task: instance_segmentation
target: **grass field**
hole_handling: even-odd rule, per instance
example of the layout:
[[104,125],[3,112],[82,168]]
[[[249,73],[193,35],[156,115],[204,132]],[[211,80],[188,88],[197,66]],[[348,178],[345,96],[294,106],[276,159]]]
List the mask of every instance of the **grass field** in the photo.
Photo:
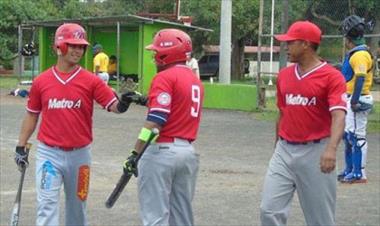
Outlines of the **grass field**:
[[4,76],[0,76],[0,88],[5,89],[13,89],[17,87],[18,82],[18,78],[16,77]]

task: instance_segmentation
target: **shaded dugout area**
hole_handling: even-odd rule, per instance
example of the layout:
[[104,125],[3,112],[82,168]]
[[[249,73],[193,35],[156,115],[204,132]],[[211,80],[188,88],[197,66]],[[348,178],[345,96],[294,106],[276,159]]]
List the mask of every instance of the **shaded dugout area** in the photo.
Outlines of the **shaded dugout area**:
[[[201,31],[206,32],[211,30],[204,28],[166,21],[131,15],[121,15],[123,16],[101,17],[95,17],[79,19],[44,21],[30,21],[20,25],[19,30],[19,49],[22,45],[22,41],[23,31],[32,28],[38,32],[39,42],[38,46],[39,64],[40,71],[44,71],[56,63],[56,56],[53,50],[54,36],[56,28],[63,23],[77,23],[82,25],[87,31],[88,40],[91,45],[85,54],[80,63],[85,68],[92,71],[93,67],[93,57],[91,48],[94,44],[98,43],[103,46],[103,51],[109,56],[113,55],[116,56],[118,66],[117,77],[126,76],[138,81],[138,91],[146,93],[149,87],[150,82],[156,71],[152,55],[153,53],[145,50],[145,46],[151,43],[154,36],[157,31],[164,28],[175,28],[185,30],[186,32],[193,31]],[[119,88],[119,79],[116,86]]]

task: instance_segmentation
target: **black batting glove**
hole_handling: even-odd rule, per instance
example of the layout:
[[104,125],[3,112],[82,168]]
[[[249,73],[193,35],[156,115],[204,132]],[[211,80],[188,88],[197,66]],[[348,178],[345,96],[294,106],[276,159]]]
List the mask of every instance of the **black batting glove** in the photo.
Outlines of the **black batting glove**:
[[136,101],[138,98],[138,94],[136,92],[132,91],[129,91],[121,95],[121,102],[128,104],[129,104]]
[[123,165],[123,169],[125,174],[132,175],[132,174],[136,177],[138,176],[137,167],[137,158],[138,154],[134,149],[133,151],[132,149],[131,154],[124,162]]
[[141,95],[136,102],[136,104],[143,105],[141,106],[146,106],[148,102],[148,98],[145,96]]
[[124,93],[121,97],[121,101],[127,103],[134,103],[145,106],[148,100],[147,97],[146,97],[140,93],[135,91],[131,91]]
[[15,158],[14,158],[19,170],[21,171],[24,167],[28,167],[29,164],[28,159],[28,153],[26,151],[25,146],[17,146],[15,152]]

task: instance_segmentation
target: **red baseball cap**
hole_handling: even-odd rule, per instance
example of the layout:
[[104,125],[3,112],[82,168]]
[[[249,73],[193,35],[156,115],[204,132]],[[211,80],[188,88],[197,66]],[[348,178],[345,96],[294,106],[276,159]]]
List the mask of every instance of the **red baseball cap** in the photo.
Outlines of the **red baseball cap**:
[[275,35],[275,38],[280,41],[287,41],[300,40],[309,41],[314,43],[319,44],[321,40],[321,36],[322,32],[318,26],[308,21],[297,21],[290,26],[286,34]]

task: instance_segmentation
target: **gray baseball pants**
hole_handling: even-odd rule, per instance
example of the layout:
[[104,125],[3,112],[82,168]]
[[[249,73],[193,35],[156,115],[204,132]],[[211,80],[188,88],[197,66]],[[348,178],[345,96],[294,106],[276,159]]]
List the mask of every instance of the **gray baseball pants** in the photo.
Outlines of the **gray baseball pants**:
[[163,225],[190,226],[194,224],[193,219],[192,204],[191,204],[194,194],[199,162],[198,155],[194,152],[194,148],[188,141],[175,138],[174,143],[158,143],[150,145],[140,160],[138,166],[138,187],[141,219],[144,226],[159,225]]
[[261,213],[261,223],[263,226],[276,225],[286,225],[289,214],[291,202],[295,191],[296,191],[302,208],[307,225],[312,226],[328,226],[335,225],[336,187],[336,171],[326,174],[322,173],[320,169],[320,157],[326,146],[328,139],[322,139],[319,143],[297,144],[299,145],[289,144],[283,140],[279,140],[276,145],[275,151],[270,161],[263,187],[262,200],[260,207]]
[[59,202],[61,186],[64,185],[65,199],[65,225],[76,226],[88,225],[86,214],[86,200],[88,192],[90,165],[91,158],[90,153],[90,145],[83,148],[77,149],[70,151],[64,151],[58,148],[48,146],[40,142],[37,147],[36,166],[36,179],[37,201],[37,211],[36,226],[59,226]]

